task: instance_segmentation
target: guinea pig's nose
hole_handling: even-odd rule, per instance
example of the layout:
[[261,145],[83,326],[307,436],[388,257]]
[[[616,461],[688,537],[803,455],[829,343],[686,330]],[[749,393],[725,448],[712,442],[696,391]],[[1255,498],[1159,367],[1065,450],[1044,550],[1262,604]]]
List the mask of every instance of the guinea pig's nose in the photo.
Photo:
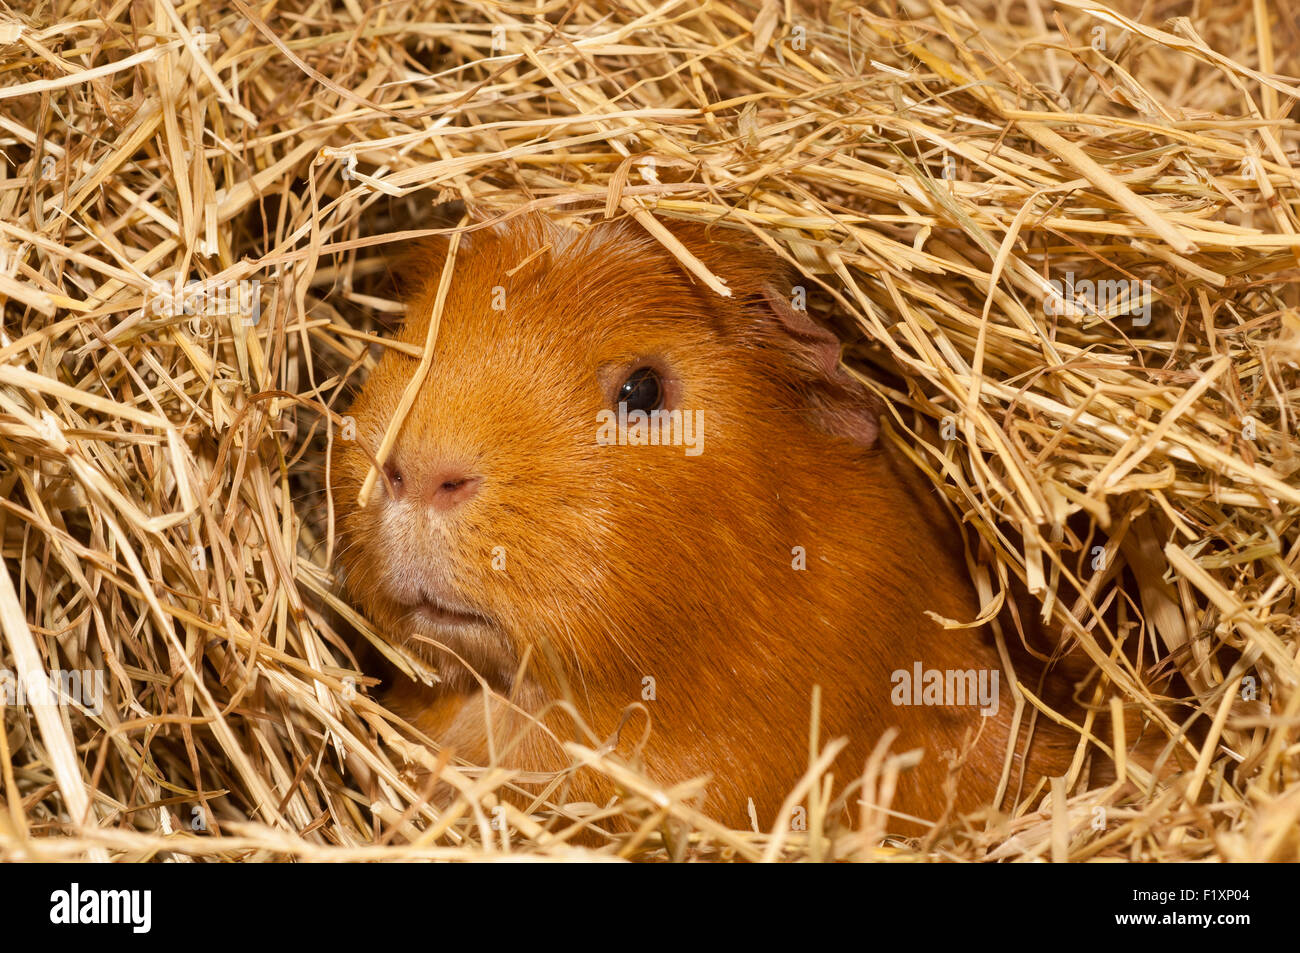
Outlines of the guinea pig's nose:
[[447,512],[469,500],[477,493],[483,481],[482,476],[473,476],[457,470],[449,470],[433,474],[423,494],[430,506],[441,512]]
[[396,500],[412,495],[440,512],[448,512],[473,497],[483,482],[483,477],[468,474],[462,469],[448,468],[422,473],[405,470],[392,461],[384,465],[384,475],[390,491]]
[[390,492],[395,497],[399,497],[405,493],[405,483],[403,473],[395,464],[390,462],[384,465],[383,469],[383,473],[385,480]]

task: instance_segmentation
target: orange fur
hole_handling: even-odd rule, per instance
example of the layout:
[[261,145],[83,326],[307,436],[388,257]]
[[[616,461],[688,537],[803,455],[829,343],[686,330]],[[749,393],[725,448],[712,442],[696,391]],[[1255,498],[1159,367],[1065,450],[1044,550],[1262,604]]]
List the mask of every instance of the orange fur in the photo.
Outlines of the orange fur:
[[[348,595],[390,637],[424,645],[445,676],[435,690],[398,680],[388,702],[460,755],[481,765],[490,757],[528,771],[552,771],[566,764],[555,739],[578,737],[568,714],[554,709],[543,719],[553,738],[509,710],[539,711],[567,694],[599,740],[613,733],[631,705],[618,750],[629,754],[651,722],[641,757],[649,774],[668,783],[711,773],[704,808],[729,825],[748,826],[751,797],[764,827],[807,766],[811,691],[822,686],[822,737],[851,739],[835,766],[837,784],[856,777],[882,731],[893,725],[902,731],[894,750],[925,749],[920,767],[904,775],[894,808],[932,820],[945,810],[946,753],[975,740],[958,785],[958,809],[988,801],[1001,773],[1012,711],[1005,673],[988,632],[943,628],[924,613],[970,621],[979,608],[960,555],[959,536],[931,487],[869,438],[876,419],[870,400],[837,369],[826,335],[779,303],[789,291],[785,266],[744,242],[716,240],[702,228],[679,227],[675,234],[734,291],[724,299],[696,282],[639,226],[618,222],[575,233],[538,217],[511,224],[470,234],[458,257],[428,379],[410,411],[389,461],[402,478],[400,494],[381,480],[368,506],[354,505],[369,459],[354,446],[342,448],[334,473],[344,543],[339,562]],[[610,383],[647,362],[665,371],[677,406],[704,411],[703,453],[688,457],[680,446],[599,446],[596,413],[610,406]],[[998,714],[987,719],[973,706],[895,706],[891,673],[920,661],[926,669],[997,669],[1002,687]],[[389,349],[353,404],[359,442],[374,452],[417,360]],[[494,736],[489,739],[479,681],[450,655],[419,640],[434,633],[406,604],[430,594],[491,621],[457,628],[447,644],[491,685]],[[400,341],[423,345],[445,252],[441,246],[426,246],[415,259],[415,283]],[[1075,738],[1041,722],[1029,745],[1025,791],[1044,773],[1064,773]],[[602,778],[586,771],[573,778],[570,796],[603,802],[614,792]],[[444,499],[451,474],[478,480],[468,499]],[[654,678],[655,700],[642,701],[644,678]],[[796,546],[806,551],[806,569],[794,569]]]

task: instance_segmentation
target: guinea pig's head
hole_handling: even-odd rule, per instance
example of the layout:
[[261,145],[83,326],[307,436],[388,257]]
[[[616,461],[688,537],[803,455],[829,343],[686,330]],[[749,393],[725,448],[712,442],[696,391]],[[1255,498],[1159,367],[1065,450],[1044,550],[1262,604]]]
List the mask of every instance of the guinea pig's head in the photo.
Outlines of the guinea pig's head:
[[[387,348],[348,412],[355,421],[355,441],[336,443],[331,482],[340,516],[339,568],[348,595],[388,637],[420,647],[453,686],[473,687],[466,665],[499,689],[510,686],[525,652],[566,661],[583,679],[605,658],[635,659],[647,646],[683,636],[683,626],[721,625],[745,601],[757,562],[790,561],[791,495],[782,492],[794,474],[815,472],[828,455],[865,452],[877,440],[875,400],[840,368],[838,341],[811,320],[783,262],[753,243],[694,226],[674,226],[676,238],[729,286],[731,296],[721,296],[687,273],[672,254],[634,222],[606,223],[579,232],[534,215],[464,235],[454,260],[431,363],[419,387],[411,390],[428,334],[448,244],[422,245],[406,264],[407,318],[396,340],[409,348]],[[405,394],[410,404],[364,506],[358,493]]]

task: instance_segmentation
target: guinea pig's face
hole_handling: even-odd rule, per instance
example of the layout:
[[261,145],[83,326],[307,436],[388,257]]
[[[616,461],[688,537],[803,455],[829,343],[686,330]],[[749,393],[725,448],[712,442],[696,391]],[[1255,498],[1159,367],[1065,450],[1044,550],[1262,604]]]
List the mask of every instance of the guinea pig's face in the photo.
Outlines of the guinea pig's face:
[[[580,233],[531,217],[517,225],[470,234],[458,251],[428,373],[417,387],[368,503],[356,505],[363,479],[420,366],[419,358],[389,347],[351,408],[357,439],[337,444],[333,480],[342,536],[339,563],[348,593],[387,636],[419,646],[453,683],[472,686],[465,665],[499,688],[511,684],[526,647],[541,657],[542,642],[580,673],[609,651],[635,661],[639,646],[706,607],[711,582],[742,571],[781,521],[779,468],[841,435],[860,436],[870,416],[855,414],[851,401],[824,400],[836,355],[809,322],[793,334],[762,299],[780,275],[772,260],[712,245],[690,232],[697,253],[734,288],[728,300],[689,278],[669,253],[635,225],[605,225]],[[423,348],[445,257],[436,250],[415,261],[421,272],[398,342]]]

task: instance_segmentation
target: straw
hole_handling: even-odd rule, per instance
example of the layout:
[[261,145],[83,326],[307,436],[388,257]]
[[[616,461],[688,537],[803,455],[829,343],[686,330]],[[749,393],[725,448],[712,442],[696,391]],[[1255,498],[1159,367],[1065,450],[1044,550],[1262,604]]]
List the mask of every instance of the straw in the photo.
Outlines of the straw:
[[[70,3],[0,18],[0,293],[5,303],[0,348],[0,668],[31,678],[72,671],[102,674],[104,704],[4,705],[0,858],[142,860],[621,859],[642,860],[1296,860],[1299,856],[1300,455],[1295,436],[1300,388],[1299,21],[1286,4],[1233,0],[1196,9],[1172,2],[894,0],[891,4],[629,2],[400,4]],[[893,789],[916,756],[881,744],[867,765],[828,765],[837,739],[816,737],[790,807],[804,805],[811,830],[728,829],[697,808],[701,779],[667,790],[602,750],[571,744],[573,763],[610,776],[625,795],[612,805],[567,805],[561,778],[525,811],[507,795],[524,780],[504,768],[449,759],[382,704],[355,641],[373,645],[413,678],[436,676],[333,594],[336,538],[323,478],[349,402],[401,314],[387,276],[398,242],[437,230],[430,207],[463,199],[487,222],[536,209],[576,225],[631,216],[718,294],[726,288],[661,227],[668,220],[710,223],[759,238],[799,267],[814,311],[845,338],[847,363],[887,401],[888,439],[935,483],[990,561],[972,567],[991,614],[1015,579],[1095,671],[1079,697],[1100,710],[1141,712],[1144,735],[1188,756],[1189,771],[1153,778],[1126,755],[1138,738],[1049,711],[1036,684],[1017,686],[1018,712],[1072,723],[1080,736],[1075,770],[1032,791],[1004,776],[1004,813],[952,814],[911,841],[885,835]],[[1082,767],[1115,753],[1123,781],[1091,788]],[[451,806],[431,803],[418,765],[458,793]],[[581,845],[557,820],[584,816]],[[828,800],[829,773],[855,783]]]

